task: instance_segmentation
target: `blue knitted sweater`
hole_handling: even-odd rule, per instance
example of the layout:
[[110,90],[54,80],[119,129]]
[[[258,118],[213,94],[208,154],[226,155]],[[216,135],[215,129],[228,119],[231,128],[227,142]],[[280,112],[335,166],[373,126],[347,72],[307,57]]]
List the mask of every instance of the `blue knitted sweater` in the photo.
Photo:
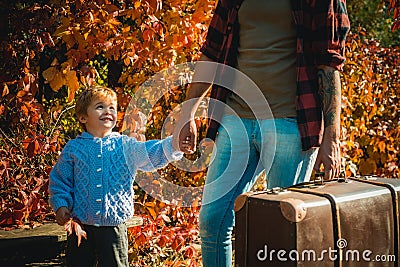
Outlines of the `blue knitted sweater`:
[[75,139],[69,141],[65,146],[57,162],[50,173],[49,193],[50,197],[49,202],[54,211],[63,206],[68,208],[72,216],[78,218],[82,223],[97,226],[115,226],[126,221],[133,215],[133,182],[137,170],[148,171],[154,171],[165,166],[172,161],[181,159],[184,153],[172,150],[171,136],[163,140],[152,140],[144,142],[139,142],[134,138],[114,132],[103,138],[96,138],[85,131]]

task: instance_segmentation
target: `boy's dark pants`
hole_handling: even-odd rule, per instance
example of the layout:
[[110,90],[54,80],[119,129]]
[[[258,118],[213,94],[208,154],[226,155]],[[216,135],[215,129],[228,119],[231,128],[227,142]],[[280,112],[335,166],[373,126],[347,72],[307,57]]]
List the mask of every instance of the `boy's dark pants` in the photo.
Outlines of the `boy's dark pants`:
[[68,267],[91,267],[95,266],[100,267],[129,267],[128,256],[128,245],[127,228],[124,223],[117,226],[105,226],[99,227],[88,225],[82,225],[87,234],[87,240],[83,238],[79,247],[77,245],[77,237],[74,233],[67,237],[66,263]]

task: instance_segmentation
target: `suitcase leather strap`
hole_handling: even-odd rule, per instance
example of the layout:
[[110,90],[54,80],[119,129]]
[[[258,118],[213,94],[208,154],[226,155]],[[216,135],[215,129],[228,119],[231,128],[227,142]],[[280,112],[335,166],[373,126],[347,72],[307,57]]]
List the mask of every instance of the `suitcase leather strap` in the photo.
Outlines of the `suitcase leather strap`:
[[368,179],[356,178],[348,178],[355,181],[374,185],[386,188],[390,191],[392,200],[393,213],[394,223],[394,236],[397,238],[394,238],[394,250],[397,255],[394,262],[395,266],[399,266],[399,256],[400,258],[399,249],[400,238],[399,235],[399,198],[398,193],[394,186],[392,184],[386,183],[381,182]]
[[342,249],[338,247],[338,242],[342,237],[341,233],[340,216],[338,203],[333,195],[328,193],[324,193],[312,191],[306,189],[293,187],[289,187],[288,190],[296,192],[298,192],[306,194],[310,194],[320,196],[326,198],[330,202],[331,206],[332,213],[333,235],[336,242],[335,242],[334,246],[336,250],[339,254],[339,257],[336,258],[334,262],[334,266],[337,267],[342,267],[342,262],[343,261],[339,260],[343,258],[343,251]]

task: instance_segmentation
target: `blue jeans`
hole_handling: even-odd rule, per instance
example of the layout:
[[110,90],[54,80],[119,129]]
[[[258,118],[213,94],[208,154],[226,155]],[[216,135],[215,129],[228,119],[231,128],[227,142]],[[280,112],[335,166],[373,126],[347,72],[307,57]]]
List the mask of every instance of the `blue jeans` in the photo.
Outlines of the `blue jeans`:
[[302,151],[299,131],[298,131],[296,119],[288,118],[261,120],[244,119],[231,115],[225,115],[222,120],[212,157],[212,161],[207,174],[199,220],[200,233],[202,244],[203,267],[232,267],[232,249],[231,236],[234,224],[234,201],[241,194],[250,190],[260,173],[265,169],[268,188],[290,186],[304,181],[309,180],[317,154],[317,148],[306,151]]

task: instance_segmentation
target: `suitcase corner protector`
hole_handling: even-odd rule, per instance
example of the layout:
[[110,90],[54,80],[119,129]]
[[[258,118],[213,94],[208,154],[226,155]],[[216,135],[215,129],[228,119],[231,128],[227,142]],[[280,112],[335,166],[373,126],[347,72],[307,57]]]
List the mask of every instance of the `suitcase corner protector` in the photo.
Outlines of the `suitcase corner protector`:
[[302,200],[291,198],[287,198],[280,201],[280,207],[282,214],[288,221],[297,223],[301,221],[305,218],[307,213],[307,209]]
[[236,198],[236,199],[234,203],[234,211],[237,212],[242,209],[246,202],[248,198],[249,194],[245,193],[240,195]]

